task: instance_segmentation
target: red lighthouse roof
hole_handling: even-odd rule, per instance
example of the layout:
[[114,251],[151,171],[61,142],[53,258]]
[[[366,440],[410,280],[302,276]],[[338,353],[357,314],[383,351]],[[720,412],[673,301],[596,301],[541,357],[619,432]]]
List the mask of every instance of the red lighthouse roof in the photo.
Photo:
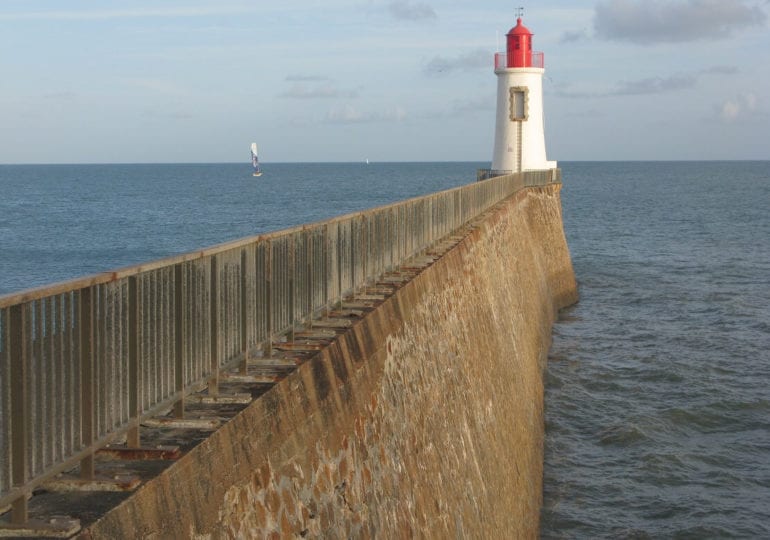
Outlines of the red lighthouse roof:
[[522,19],[517,17],[517,25],[509,31],[508,35],[512,34],[519,35],[529,35],[529,36],[533,35],[522,23]]

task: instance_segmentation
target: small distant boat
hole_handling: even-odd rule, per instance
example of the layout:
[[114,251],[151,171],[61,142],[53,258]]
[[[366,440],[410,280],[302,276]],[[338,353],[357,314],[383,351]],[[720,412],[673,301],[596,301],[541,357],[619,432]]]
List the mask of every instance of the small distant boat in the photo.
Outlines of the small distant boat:
[[260,168],[258,157],[258,150],[256,142],[253,142],[250,147],[251,151],[251,155],[252,163],[254,169],[253,176],[258,177],[262,175],[262,172]]

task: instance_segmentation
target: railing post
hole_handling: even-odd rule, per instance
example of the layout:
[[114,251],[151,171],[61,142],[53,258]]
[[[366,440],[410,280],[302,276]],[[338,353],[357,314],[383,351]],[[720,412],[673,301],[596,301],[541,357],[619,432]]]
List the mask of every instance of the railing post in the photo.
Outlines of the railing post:
[[135,422],[134,426],[130,427],[127,434],[127,447],[136,448],[140,447],[140,430],[139,421],[141,408],[140,363],[140,347],[139,322],[141,315],[138,290],[138,278],[132,275],[128,279],[128,383],[129,417],[131,422]]
[[174,372],[175,386],[175,391],[179,397],[175,403],[173,413],[176,418],[184,418],[185,397],[184,393],[185,387],[186,360],[185,349],[185,331],[184,316],[185,312],[184,303],[185,298],[183,264],[178,263],[174,265],[174,358],[175,368]]
[[386,264],[385,260],[386,232],[388,228],[387,212],[379,213],[377,221],[378,225],[377,230],[377,248],[379,252],[378,255],[378,266],[374,272],[375,280],[376,282],[376,276],[380,275],[385,269]]
[[401,258],[402,262],[411,255],[410,246],[410,238],[408,232],[409,225],[411,221],[410,219],[412,208],[412,204],[411,204],[402,208],[400,219],[401,235],[400,239],[401,243]]
[[265,311],[266,319],[266,341],[263,346],[263,356],[270,359],[272,356],[273,323],[273,308],[274,302],[273,298],[274,290],[272,279],[273,261],[273,249],[272,242],[268,240],[266,243],[265,254],[265,269],[264,271],[266,292],[265,290],[266,307]]
[[360,250],[362,274],[362,283],[365,288],[368,278],[368,274],[367,270],[368,264],[368,255],[367,251],[368,245],[368,237],[369,231],[368,222],[365,215],[361,215],[361,230],[360,237],[361,243]]
[[241,249],[240,277],[240,345],[242,356],[242,360],[240,370],[241,374],[246,374],[248,365],[249,346],[248,331],[248,304],[249,296],[247,293],[248,281],[247,276],[248,266],[246,249]]
[[219,391],[219,335],[220,331],[219,324],[219,295],[218,268],[216,255],[210,255],[210,262],[210,333],[210,376],[208,386],[208,391],[210,395],[218,395]]
[[[356,219],[352,218],[348,222],[350,225],[350,233],[348,236],[348,242],[345,247],[349,258],[348,263],[348,284],[348,290],[355,289],[356,285]],[[340,287],[340,292],[344,291],[342,287]],[[342,294],[340,294],[340,302],[342,299]]]
[[389,221],[388,236],[390,260],[389,261],[388,271],[392,271],[396,265],[396,261],[399,259],[398,250],[398,234],[397,230],[398,214],[398,210],[392,207],[390,208],[389,215]]
[[[10,306],[8,324],[6,331],[10,363],[11,432],[12,436],[11,444],[12,462],[11,478],[13,486],[23,488],[28,480],[28,472],[30,448],[29,439],[30,433],[29,424],[30,418],[28,389],[27,385],[29,367],[28,363],[26,338],[27,334],[27,318],[24,312],[24,303]],[[22,524],[28,521],[28,505],[25,489],[22,493],[12,504],[11,522],[15,524]]]
[[95,439],[95,378],[93,342],[94,335],[93,288],[87,287],[79,291],[78,321],[80,332],[80,344],[81,404],[81,444],[90,451],[87,456],[80,461],[80,475],[82,479],[93,479],[95,470],[94,455],[92,447]]
[[329,289],[331,250],[331,243],[329,229],[329,224],[327,223],[323,229],[323,278],[324,316],[328,316],[330,306],[329,293]]
[[[46,314],[43,347],[46,351],[45,355],[48,359],[48,366],[44,368],[47,372],[46,411],[47,425],[53,425],[58,423],[61,411],[59,398],[61,390],[61,361],[56,361],[57,353],[55,346],[55,327],[54,318],[58,316],[57,304],[58,296],[50,296],[41,300]],[[45,467],[55,463],[56,458],[61,454],[59,450],[61,439],[53,438],[48,442],[44,461]]]
[[310,229],[305,229],[303,233],[305,243],[306,271],[305,281],[306,285],[306,300],[307,312],[303,314],[307,322],[312,322],[312,316],[314,309],[314,284],[313,273],[314,269],[313,252],[313,231]]
[[[338,222],[335,228],[337,232],[336,236],[337,240],[336,248],[337,260],[336,270],[337,274],[337,295],[335,298],[335,303],[338,299],[341,303],[344,291],[343,286],[343,255],[346,245],[343,240],[344,235],[342,222]],[[352,236],[352,221],[348,219],[345,224],[350,232],[349,237]]]
[[290,237],[288,258],[289,257],[288,271],[289,291],[289,320],[290,328],[288,336],[288,341],[293,342],[295,338],[295,333],[294,329],[295,321],[295,292],[296,273],[295,269],[296,253],[297,246],[296,248],[295,234],[290,235]]
[[[29,359],[30,363],[27,373],[34,384],[31,388],[31,397],[30,410],[35,421],[31,433],[43,433],[45,424],[44,412],[45,402],[50,397],[46,395],[45,372],[43,357],[43,312],[42,299],[30,303],[28,307],[32,310],[31,319],[34,323],[30,328],[32,339]],[[35,439],[34,443],[30,445],[30,459],[33,470],[39,470],[44,466],[43,447],[48,441]]]

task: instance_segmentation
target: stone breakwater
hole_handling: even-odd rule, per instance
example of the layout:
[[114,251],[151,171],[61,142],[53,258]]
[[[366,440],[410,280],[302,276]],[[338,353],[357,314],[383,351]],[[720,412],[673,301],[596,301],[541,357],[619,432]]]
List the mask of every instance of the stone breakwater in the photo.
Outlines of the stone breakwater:
[[332,537],[336,538],[455,537],[488,538],[537,537],[542,489],[543,437],[543,371],[557,309],[577,301],[577,290],[562,226],[559,185],[522,190],[490,212],[460,243],[398,291],[310,361],[306,363],[126,501],[85,530],[82,535],[97,538],[247,538]]

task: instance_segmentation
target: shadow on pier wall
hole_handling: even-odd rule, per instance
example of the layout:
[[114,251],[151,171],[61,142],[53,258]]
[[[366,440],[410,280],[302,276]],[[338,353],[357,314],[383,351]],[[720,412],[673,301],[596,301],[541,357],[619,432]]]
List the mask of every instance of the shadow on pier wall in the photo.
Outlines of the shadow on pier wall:
[[541,496],[543,445],[543,370],[557,309],[577,301],[576,285],[562,227],[559,185],[522,190],[487,213],[474,229],[458,244],[335,341],[172,466],[81,534],[94,538],[167,537],[383,537],[537,537]]

